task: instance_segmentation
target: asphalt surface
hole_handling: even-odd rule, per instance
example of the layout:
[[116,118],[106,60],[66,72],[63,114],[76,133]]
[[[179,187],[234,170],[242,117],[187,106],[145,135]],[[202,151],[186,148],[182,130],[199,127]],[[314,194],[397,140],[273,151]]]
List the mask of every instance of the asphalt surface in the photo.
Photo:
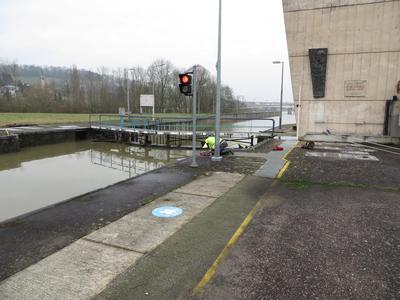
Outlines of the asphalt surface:
[[215,163],[208,157],[198,157],[199,168],[193,168],[189,167],[191,159],[187,159],[164,167],[112,186],[80,196],[8,222],[0,223],[0,281],[54,253],[82,237],[120,218],[162,195],[191,181],[199,175],[211,171],[235,172],[245,174],[253,174],[265,160],[260,158],[252,158],[244,159],[233,156],[228,156],[221,162]]
[[[399,256],[400,252],[400,193],[343,187],[337,188],[318,186],[302,188],[290,187],[280,183],[269,191],[269,195],[265,202],[267,206],[256,216],[248,230],[218,270],[216,275],[206,288],[204,294],[197,299],[400,299],[400,284],[399,280],[400,266]],[[269,205],[272,198],[276,204]]]
[[[14,266],[26,266],[40,259],[41,251],[46,256],[76,239],[126,214],[163,193],[189,182],[198,175],[213,171],[236,172],[248,175],[242,181],[153,251],[138,261],[135,265],[118,277],[96,299],[345,299],[400,299],[400,163],[399,156],[380,152],[373,153],[380,161],[364,161],[306,157],[307,150],[295,148],[288,157],[291,164],[281,180],[270,180],[251,175],[265,162],[264,158],[229,156],[219,163],[212,163],[209,158],[202,157],[198,159],[200,167],[196,169],[188,167],[188,161],[168,166],[116,186],[64,203],[43,211],[44,217],[33,215],[0,229],[0,239],[7,238],[0,246],[0,262],[8,272],[2,279],[15,272]],[[215,275],[206,286],[202,294],[193,295],[193,290],[252,208],[260,198],[263,204],[250,225],[219,266]],[[100,220],[100,215],[105,213],[109,217]],[[273,145],[265,145],[266,152]],[[121,195],[114,199],[122,189]],[[10,255],[4,259],[3,254]]]
[[306,150],[297,148],[288,156],[291,164],[282,181],[276,181],[265,196],[264,206],[255,217],[245,234],[239,239],[238,243],[219,267],[216,274],[206,287],[203,293],[194,297],[196,299],[400,299],[400,194],[399,190],[400,174],[399,156],[382,153],[373,153],[379,158],[378,162],[305,157]]
[[140,260],[132,267],[115,279],[108,288],[101,293],[96,299],[187,299],[191,296],[193,288],[200,280],[209,267],[258,200],[267,190],[272,181],[267,179],[253,176],[248,176],[223,196],[219,198],[209,207],[152,252]]
[[[325,158],[323,159],[315,157],[305,157],[307,150],[296,147],[287,158],[292,164],[285,174],[284,179],[290,181],[297,181],[327,183],[338,183],[360,185],[375,187],[400,189],[400,155],[396,155],[379,151],[370,153],[379,159],[379,161],[342,160]],[[322,150],[315,149],[313,152],[336,152],[338,151]],[[355,151],[359,148],[348,148],[347,146],[343,149],[350,149]],[[330,146],[337,147],[333,142]]]
[[7,223],[0,223],[0,281],[70,244],[74,241],[105,225],[118,219],[161,195],[190,181],[198,174],[192,170],[182,170],[175,166],[168,166],[98,191],[81,196]]

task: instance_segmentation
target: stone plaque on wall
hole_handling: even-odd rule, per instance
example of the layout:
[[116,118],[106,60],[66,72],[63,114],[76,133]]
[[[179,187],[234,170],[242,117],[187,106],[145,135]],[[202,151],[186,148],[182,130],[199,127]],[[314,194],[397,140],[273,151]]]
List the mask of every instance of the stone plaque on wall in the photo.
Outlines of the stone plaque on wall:
[[347,97],[366,97],[367,95],[367,80],[347,80],[346,82],[345,80],[344,92],[344,96]]
[[311,74],[312,80],[313,94],[314,98],[321,98],[325,96],[326,74],[328,54],[328,48],[318,48],[316,49],[309,49],[309,55]]

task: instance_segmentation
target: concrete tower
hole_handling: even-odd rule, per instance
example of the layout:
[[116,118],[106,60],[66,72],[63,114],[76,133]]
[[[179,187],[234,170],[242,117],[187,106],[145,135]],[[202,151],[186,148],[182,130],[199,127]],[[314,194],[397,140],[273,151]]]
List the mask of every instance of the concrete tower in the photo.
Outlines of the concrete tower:
[[[391,140],[387,136],[396,137],[396,133],[391,134],[385,133],[385,123],[388,117],[387,101],[400,93],[399,87],[400,77],[400,0],[283,0],[283,4],[291,70],[293,90],[296,105],[301,104],[296,111],[299,124],[299,137],[314,139],[318,136],[322,138],[326,132],[330,132],[340,140],[345,140],[350,137],[377,140]],[[395,106],[389,110],[399,122]]]

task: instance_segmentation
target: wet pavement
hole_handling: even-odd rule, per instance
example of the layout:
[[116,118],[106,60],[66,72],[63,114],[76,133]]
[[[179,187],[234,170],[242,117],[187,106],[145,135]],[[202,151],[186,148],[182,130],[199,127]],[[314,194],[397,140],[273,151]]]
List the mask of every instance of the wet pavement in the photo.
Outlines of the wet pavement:
[[114,221],[161,195],[175,188],[192,180],[198,174],[192,170],[185,171],[175,166],[168,166],[104,189],[101,189],[62,203],[30,215],[0,225],[0,281],[59,250],[85,235]]
[[187,299],[191,296],[193,289],[234,233],[261,196],[268,190],[272,180],[249,175],[241,181],[180,230],[153,251],[117,277],[103,292],[94,299]]
[[355,158],[335,158],[324,156],[307,156],[308,151],[345,153],[365,151],[348,145],[326,144],[318,144],[314,150],[296,149],[287,157],[291,163],[282,180],[276,182],[263,197],[263,207],[256,216],[245,234],[239,239],[238,243],[219,267],[214,277],[208,284],[202,294],[194,296],[198,299],[400,299],[400,195],[399,191],[400,173],[400,156],[377,152],[372,153],[378,160],[361,161]]
[[[291,162],[291,166],[285,174],[284,179],[290,181],[322,183],[333,183],[349,185],[355,185],[395,189],[400,189],[400,155],[392,154],[356,145],[347,144],[325,143],[317,143],[314,150],[310,150],[302,149],[298,147],[292,151],[288,158]],[[377,159],[357,159],[339,158],[337,154],[345,154],[352,155],[356,157],[367,157],[371,156]],[[306,156],[311,153],[337,155],[324,157],[312,156]]]
[[160,196],[178,187],[191,181],[199,175],[207,173],[211,170],[216,171],[246,174],[253,174],[266,160],[262,158],[241,158],[234,156],[226,156],[222,162],[216,164],[211,162],[210,157],[198,157],[199,168],[194,169],[189,166],[191,159],[182,160],[174,164],[169,165],[107,188],[92,192],[52,206],[31,215],[27,215],[8,222],[0,223],[0,281],[52,254],[84,236],[118,219]]
[[[130,266],[134,266],[137,261],[162,243],[194,218],[221,196],[243,179],[243,175],[234,173],[214,172],[208,175],[200,176],[193,181],[159,198],[116,221],[80,239],[52,255],[29,267],[0,283],[0,299],[55,299],[60,297],[64,299],[89,299],[101,292],[113,278]],[[182,212],[178,215],[174,216],[174,207],[179,207]],[[158,211],[169,218],[161,217],[153,211]]]
[[345,187],[333,188],[317,186],[304,188],[290,187],[281,183],[269,190],[265,198],[266,207],[256,216],[248,230],[220,267],[215,276],[198,299],[398,299],[400,288],[399,276],[400,272],[399,252],[400,242],[400,202],[398,193],[372,190],[363,190]]
[[[188,195],[194,190],[202,195],[208,191],[194,185],[189,191],[178,188],[211,171],[242,174],[243,179],[232,187],[161,244],[148,252],[131,267],[118,271],[119,275],[98,295],[97,299],[347,299],[400,299],[400,189],[400,163],[399,156],[352,146],[320,143],[312,151],[296,147],[287,157],[291,164],[280,180],[258,177],[253,175],[265,162],[265,157],[255,151],[247,155],[226,156],[221,163],[212,163],[209,157],[198,157],[199,169],[189,168],[190,159],[159,169],[104,190],[81,197],[15,223],[0,229],[0,238],[7,243],[0,245],[0,256],[6,271],[1,274],[3,279],[97,229],[131,212],[174,189]],[[257,202],[262,203],[249,226],[229,250],[200,294],[192,294],[195,288]],[[106,230],[100,242],[115,237]],[[277,142],[272,140],[270,145],[264,145],[266,153]],[[366,160],[367,155],[375,156],[377,160]]]

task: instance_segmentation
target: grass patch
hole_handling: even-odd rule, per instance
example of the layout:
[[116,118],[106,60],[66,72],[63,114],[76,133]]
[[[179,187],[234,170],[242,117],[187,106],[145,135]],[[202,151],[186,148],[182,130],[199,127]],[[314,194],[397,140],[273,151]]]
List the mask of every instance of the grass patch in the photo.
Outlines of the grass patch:
[[[3,126],[17,124],[55,124],[78,123],[89,123],[89,114],[62,113],[0,113],[0,126]],[[165,113],[161,114],[156,114],[155,117],[160,118],[166,117],[171,118],[180,118],[184,117],[188,118],[191,117],[191,114],[170,114]],[[94,121],[98,119],[97,115],[93,115],[93,119]],[[207,116],[206,114],[202,114],[199,116]],[[152,115],[144,115],[150,117]]]
[[0,113],[0,126],[10,125],[15,124],[45,124],[68,123],[89,123],[89,114],[77,114],[55,113]]

